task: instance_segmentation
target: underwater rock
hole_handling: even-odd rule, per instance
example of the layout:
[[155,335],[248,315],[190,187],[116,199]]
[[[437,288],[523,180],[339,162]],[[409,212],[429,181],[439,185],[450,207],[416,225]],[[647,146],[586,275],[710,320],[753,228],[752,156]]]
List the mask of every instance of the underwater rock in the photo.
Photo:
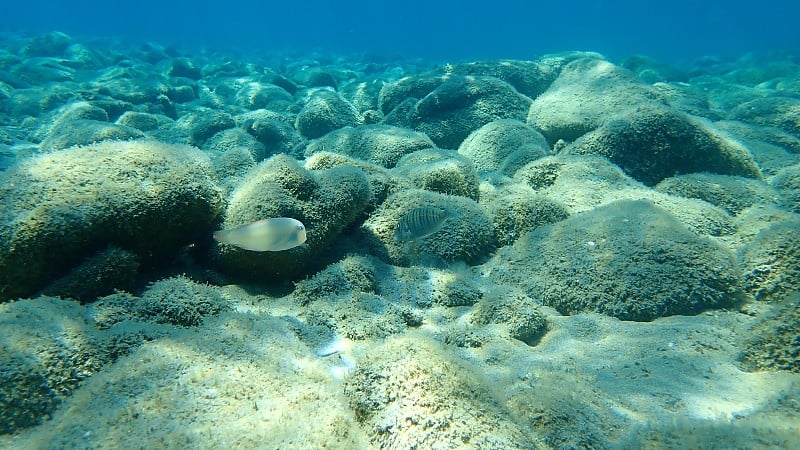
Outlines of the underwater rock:
[[294,119],[289,115],[261,109],[236,116],[236,120],[240,127],[244,129],[264,146],[265,151],[264,158],[277,154],[284,153],[297,157],[301,156],[307,142],[294,128]]
[[796,154],[800,154],[800,137],[793,135],[778,127],[759,125],[733,120],[722,120],[713,123],[716,128],[727,132],[742,140],[749,148],[753,142],[762,142],[776,146]]
[[494,77],[450,75],[443,78],[443,82],[417,102],[406,121],[409,127],[426,134],[438,147],[456,150],[461,143],[471,132],[492,121],[505,118],[524,120],[531,104],[531,100],[518,92],[510,85]]
[[661,96],[650,87],[644,84],[628,71],[603,60],[592,58],[584,58],[569,63],[561,71],[558,77],[547,90],[533,101],[527,116],[527,122],[542,133],[548,141],[554,143],[561,139],[565,141],[572,141],[604,124],[610,117],[628,109],[655,103],[662,104]]
[[302,86],[311,87],[328,87],[336,89],[337,85],[336,79],[328,69],[320,67],[310,67],[303,65],[299,65],[296,69],[291,71],[289,75],[293,81]]
[[234,127],[221,131],[213,135],[204,143],[202,148],[218,152],[227,152],[236,149],[244,148],[250,153],[255,161],[261,161],[267,157],[267,151],[264,145],[246,131],[238,127]]
[[514,172],[522,166],[532,161],[550,154],[550,147],[542,134],[529,125],[514,119],[501,119],[487,124],[471,133],[461,144],[458,148],[458,153],[467,157],[472,160],[478,173],[496,171],[508,176],[513,176]]
[[780,193],[781,199],[781,206],[785,209],[800,214],[800,164],[796,164],[782,169],[770,180],[770,185],[774,187]]
[[203,111],[191,112],[179,118],[175,123],[175,128],[184,132],[188,135],[188,143],[192,145],[198,146],[202,145],[215,134],[221,131],[234,128],[236,124],[230,114],[218,111],[209,110]]
[[140,255],[144,269],[195,240],[206,239],[222,209],[222,194],[213,182],[209,158],[196,149],[153,141],[106,141],[96,144],[59,151],[26,160],[9,170],[0,185],[0,198],[6,199],[0,206],[0,296],[4,299],[29,295],[68,270],[97,249],[111,244]]
[[445,81],[445,75],[427,73],[405,77],[393,82],[387,83],[382,87],[378,98],[380,111],[387,116],[398,107],[405,102],[412,101],[414,104],[419,99],[424,97]]
[[524,234],[538,227],[566,219],[570,214],[568,209],[565,205],[550,197],[536,193],[526,185],[521,183],[517,183],[506,186],[492,193],[489,199],[481,198],[481,204],[485,206],[491,218],[498,242],[501,246],[511,244]]
[[64,65],[64,59],[48,57],[35,57],[33,58],[27,58],[11,68],[11,72],[21,80],[32,85],[39,86],[48,83],[57,82],[72,81],[75,77],[75,69]]
[[796,305],[800,304],[800,293],[795,291],[782,301],[775,312],[771,312],[757,323],[747,335],[739,338],[743,349],[741,357],[746,369],[754,371],[775,371],[782,370],[800,373],[800,321],[800,308]]
[[[490,220],[483,210],[474,200],[459,196],[451,196],[424,190],[411,189],[399,192],[391,196],[380,206],[361,227],[361,233],[372,253],[395,265],[407,266],[414,264],[438,264],[459,261],[473,263],[486,257],[496,246],[495,234]],[[394,240],[394,235],[399,222],[412,208],[431,207],[449,211],[454,216],[445,222],[440,230],[433,234],[418,240],[407,242]]]
[[360,115],[354,106],[334,91],[322,88],[312,92],[302,109],[296,116],[295,127],[300,134],[307,138],[312,139],[318,138],[332,131],[349,126],[353,127],[359,124],[361,120]]
[[311,267],[322,262],[321,255],[344,229],[355,220],[371,200],[371,191],[368,179],[361,170],[355,167],[338,167],[328,170],[308,171],[292,158],[285,155],[276,155],[253,168],[231,195],[222,229],[229,229],[269,217],[291,217],[301,221],[306,226],[307,240],[305,244],[282,252],[252,252],[225,245],[217,246],[212,255],[215,263],[222,271],[236,278],[260,282],[295,279],[307,274]]
[[104,141],[114,141],[144,138],[144,133],[136,129],[121,125],[93,120],[82,120],[62,121],[58,126],[54,127],[46,139],[40,145],[41,152],[49,152],[64,149],[75,146],[87,145]]
[[140,298],[130,303],[131,315],[145,321],[170,324],[185,327],[200,326],[206,316],[215,315],[229,308],[227,302],[216,287],[195,282],[183,276],[179,276],[161,280],[152,284],[142,293]]
[[706,173],[694,173],[667,178],[658,183],[654,188],[658,191],[683,197],[700,199],[722,208],[731,214],[737,214],[746,208],[755,205],[768,205],[776,202],[778,195],[777,191],[761,180],[741,177]]
[[800,220],[796,219],[775,222],[764,228],[744,246],[739,255],[744,271],[745,287],[757,300],[766,301],[781,301],[797,292],[797,288],[800,284]]
[[495,324],[505,327],[508,336],[533,346],[542,338],[547,331],[548,325],[545,316],[540,310],[540,306],[517,288],[499,285],[489,287],[472,314],[471,323],[480,326]]
[[378,287],[376,281],[376,271],[387,269],[370,257],[349,255],[343,259],[331,264],[311,277],[300,281],[296,283],[292,296],[300,305],[306,305],[319,300],[329,299],[358,292],[365,293],[375,293]]
[[764,98],[758,98],[741,104],[732,110],[727,118],[731,120],[737,120],[751,123],[779,128],[799,138],[800,138],[800,99],[788,97],[766,97]]
[[111,66],[100,72],[91,84],[93,88],[99,94],[136,105],[153,104],[158,104],[162,96],[169,92],[169,86],[162,77],[154,73],[151,66],[141,64],[129,67],[117,66]]
[[621,200],[537,229],[523,236],[512,245],[501,249],[485,268],[495,283],[512,283],[524,288],[528,295],[535,296],[564,314],[594,311],[624,320],[650,321],[660,317],[678,314],[697,314],[707,309],[733,306],[742,298],[743,284],[737,263],[730,251],[710,239],[696,235],[663,209],[646,200]]
[[160,128],[168,128],[175,122],[167,116],[133,111],[126,111],[114,122],[119,125],[137,129],[144,132],[148,132],[156,130]]
[[400,158],[412,152],[427,148],[435,147],[434,143],[424,134],[403,128],[379,124],[373,124],[339,129],[311,142],[304,153],[307,157],[322,151],[338,153],[389,168],[394,167]]
[[51,32],[35,36],[22,50],[22,54],[27,57],[42,57],[51,56],[53,57],[64,56],[64,51],[73,43],[73,39],[68,35],[62,32],[56,31]]
[[532,99],[544,93],[557,76],[559,71],[554,67],[539,61],[529,61],[501,59],[502,60],[480,61],[456,64],[444,67],[447,73],[466,75],[491,76],[499,79],[511,85],[520,93]]
[[177,77],[188,78],[194,80],[200,80],[202,77],[202,73],[201,69],[193,59],[186,57],[179,57],[171,59],[171,60],[166,74],[171,77]]
[[746,148],[730,136],[714,128],[710,123],[662,106],[643,106],[610,119],[597,129],[582,136],[565,150],[569,154],[588,154],[604,156],[616,164],[632,177],[651,187],[665,178],[678,174],[705,172],[754,178],[761,178],[761,173]]
[[411,182],[404,177],[394,174],[392,170],[386,168],[380,165],[369,163],[362,160],[353,158],[337,153],[325,152],[317,152],[305,160],[305,167],[310,170],[322,170],[345,166],[352,166],[360,168],[366,175],[370,183],[372,194],[372,199],[366,209],[364,213],[373,211],[379,205],[391,194],[407,189],[413,188]]
[[382,120],[383,114],[380,110],[380,105],[379,100],[380,94],[386,82],[379,79],[366,81],[358,80],[342,85],[338,92],[346,99],[363,115],[370,111],[376,113]]
[[83,303],[91,302],[100,296],[112,294],[116,290],[122,290],[129,291],[133,289],[140,266],[139,257],[133,253],[114,246],[109,246],[88,258],[68,274],[56,280],[44,289],[44,295],[76,299]]
[[252,110],[264,109],[279,112],[286,112],[294,103],[294,99],[291,94],[282,88],[274,85],[256,82],[250,82],[245,84],[235,93],[235,104],[247,109]]
[[430,148],[415,151],[404,156],[398,161],[396,167],[391,171],[395,174],[407,178],[417,188],[450,195],[455,195],[467,197],[477,200],[479,193],[478,187],[479,181],[475,169],[471,160],[452,150]]
[[3,333],[3,338],[0,342],[0,386],[2,390],[0,397],[0,434],[13,433],[25,428],[40,424],[45,419],[51,416],[58,405],[76,389],[82,382],[111,361],[99,333],[88,319],[85,310],[78,303],[57,298],[43,296],[33,299],[0,304],[0,329]]
[[529,432],[525,432],[517,426],[507,410],[494,398],[486,381],[476,375],[480,371],[468,366],[466,361],[455,358],[450,350],[425,335],[410,335],[390,339],[385,343],[371,348],[344,383],[344,391],[357,420],[365,429],[372,445],[377,448],[461,448],[467,442],[476,448],[529,449],[546,448]]
[[514,179],[525,182],[537,193],[559,202],[566,206],[571,214],[581,212],[619,200],[648,199],[669,212],[693,231],[702,235],[719,236],[731,234],[736,230],[732,217],[722,209],[704,201],[665,194],[650,189],[634,180],[605,158],[592,156],[562,155],[551,156],[540,159],[526,165],[517,172]]

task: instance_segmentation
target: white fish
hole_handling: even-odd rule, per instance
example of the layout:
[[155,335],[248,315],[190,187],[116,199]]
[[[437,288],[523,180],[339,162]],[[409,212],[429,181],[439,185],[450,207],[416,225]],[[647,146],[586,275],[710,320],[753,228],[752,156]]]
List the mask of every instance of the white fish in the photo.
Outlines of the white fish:
[[307,239],[305,226],[297,219],[281,217],[260,220],[247,225],[228,230],[220,230],[213,233],[213,238],[222,243],[228,244],[252,251],[282,251],[296,247],[304,243]]

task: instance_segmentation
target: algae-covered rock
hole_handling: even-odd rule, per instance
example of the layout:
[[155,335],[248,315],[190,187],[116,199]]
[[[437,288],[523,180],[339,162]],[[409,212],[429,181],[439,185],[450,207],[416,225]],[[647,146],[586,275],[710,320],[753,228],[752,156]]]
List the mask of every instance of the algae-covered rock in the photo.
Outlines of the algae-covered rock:
[[550,154],[550,148],[543,135],[531,126],[514,119],[501,119],[487,124],[470,134],[459,146],[458,152],[472,160],[478,173],[497,171],[509,176],[513,176],[514,172],[522,166],[532,161]]
[[203,148],[219,152],[227,152],[235,149],[244,148],[250,153],[255,161],[260,161],[266,158],[266,150],[263,144],[257,140],[251,135],[241,128],[236,127],[224,130],[217,133],[210,137],[204,144]]
[[542,133],[548,141],[554,143],[560,139],[567,141],[573,141],[582,135],[599,127],[611,117],[623,110],[653,103],[662,103],[659,94],[636,78],[632,73],[609,62],[594,58],[582,58],[568,63],[547,90],[534,100],[527,116],[527,122]]
[[143,133],[136,129],[122,125],[92,120],[74,120],[61,123],[60,125],[51,130],[50,135],[41,143],[40,148],[44,151],[60,150],[74,146],[87,145],[103,141],[124,140],[138,139],[144,137]]
[[137,129],[145,132],[155,130],[162,127],[169,127],[174,121],[170,118],[166,116],[141,112],[131,111],[126,111],[114,122],[119,125]]
[[101,296],[110,294],[117,290],[125,290],[129,291],[133,289],[140,266],[139,257],[134,253],[112,245],[99,251],[85,260],[66,275],[56,280],[44,289],[44,295],[66,297],[76,299],[82,302],[90,302]]
[[492,76],[509,84],[522,94],[532,99],[542,94],[557,77],[558,73],[556,68],[541,61],[531,61],[500,59],[502,60],[480,61],[450,65],[445,70],[449,73],[464,75]]
[[292,95],[282,88],[276,85],[257,82],[250,82],[243,85],[235,95],[235,103],[240,106],[250,110],[264,109],[276,111],[285,111],[289,109],[294,102]]
[[332,264],[309,278],[299,281],[296,285],[292,295],[298,303],[305,305],[317,301],[353,292],[374,293],[377,289],[376,279],[377,263],[371,258],[360,256],[348,256],[342,260]]
[[395,174],[391,170],[379,165],[367,162],[337,153],[325,152],[318,152],[306,159],[304,166],[310,170],[321,170],[330,169],[336,167],[349,166],[358,167],[366,174],[369,181],[372,192],[372,200],[364,212],[371,212],[379,205],[390,195],[401,190],[412,188],[413,186],[410,181],[403,177]]
[[392,172],[408,179],[418,188],[450,195],[455,195],[478,199],[478,178],[473,164],[471,160],[452,150],[434,149],[423,149],[406,155],[401,158]]
[[741,339],[743,346],[742,361],[747,369],[754,370],[782,370],[800,373],[800,309],[797,304],[800,299],[800,294],[796,291],[787,296],[777,307],[775,311],[770,313],[755,325],[749,335]]
[[488,382],[478,375],[479,371],[452,356],[452,352],[424,335],[396,337],[381,345],[371,348],[345,382],[344,391],[357,420],[365,429],[372,445],[377,448],[457,448],[468,444],[477,448],[528,449],[544,448],[534,435],[517,426],[508,412],[492,395]]
[[658,191],[689,198],[698,198],[720,207],[732,214],[737,214],[746,208],[755,205],[767,205],[775,203],[779,194],[763,181],[750,178],[702,173],[694,173],[667,178],[658,183],[655,187]]
[[571,154],[588,154],[604,156],[616,164],[632,177],[652,187],[665,178],[679,174],[705,172],[754,178],[760,178],[761,174],[747,149],[729,135],[717,130],[709,123],[665,107],[639,107],[611,119],[594,131],[583,136],[566,149]]
[[511,119],[524,120],[531,104],[531,99],[519,93],[510,85],[494,77],[450,75],[444,78],[443,82],[432,91],[419,100],[408,118],[410,127],[427,135],[440,148],[457,149],[464,139],[473,131],[488,123],[498,119]]
[[298,278],[319,262],[320,255],[346,227],[350,226],[371,200],[371,191],[368,179],[360,169],[350,166],[337,167],[329,170],[310,171],[303,168],[297,161],[285,155],[277,155],[254,167],[232,194],[222,228],[229,229],[267,218],[278,217],[290,217],[299,220],[306,226],[307,242],[303,245],[281,252],[254,252],[223,244],[216,246],[214,257],[217,265],[225,272],[235,277],[260,282]]
[[566,219],[570,214],[568,208],[557,200],[536,193],[526,185],[520,183],[507,186],[493,193],[490,200],[484,202],[488,211],[500,245],[508,245],[514,242],[522,235],[538,227]]
[[310,143],[305,152],[306,156],[310,156],[316,153],[324,151],[338,153],[389,168],[394,167],[398,160],[405,155],[418,150],[435,147],[433,143],[425,134],[402,128],[386,125],[375,124],[356,127],[347,127],[332,132]]
[[131,306],[131,315],[144,320],[187,327],[201,325],[205,316],[214,315],[228,308],[225,301],[216,287],[197,283],[181,275],[173,278],[164,279],[151,284]]
[[[468,198],[412,189],[399,192],[389,197],[370,217],[361,227],[362,234],[373,253],[385,259],[393,264],[402,265],[461,261],[471,263],[485,258],[496,246],[495,234],[489,218],[476,202]],[[430,207],[444,209],[451,217],[446,220],[438,231],[426,237],[408,242],[395,240],[395,231],[402,217],[410,211],[420,207]]]
[[60,151],[29,159],[10,169],[0,182],[0,287],[0,299],[27,295],[39,289],[99,249],[111,244],[139,255],[147,267],[194,241],[206,239],[222,209],[221,193],[212,180],[211,166],[207,157],[196,149],[152,141],[105,141],[97,144]]
[[483,326],[491,324],[497,324],[506,328],[509,337],[519,340],[529,345],[535,345],[547,331],[547,321],[539,306],[533,300],[518,289],[506,286],[492,286],[479,302],[472,315],[472,323],[479,326]]
[[659,317],[678,314],[696,314],[706,309],[732,306],[741,298],[743,287],[736,260],[729,250],[709,239],[696,235],[663,209],[646,200],[629,201],[623,199],[553,224],[541,227],[522,237],[514,245],[502,248],[489,264],[492,278],[499,283],[513,283],[523,287],[528,294],[542,299],[545,305],[553,306],[564,315],[593,310],[625,320],[649,321]]
[[237,116],[237,123],[263,145],[265,150],[264,158],[275,154],[284,153],[294,156],[300,156],[307,142],[295,129],[291,116],[263,109],[259,109]]
[[543,195],[564,205],[573,213],[585,211],[620,200],[646,199],[669,211],[671,215],[683,222],[689,229],[700,234],[719,236],[731,234],[735,229],[732,218],[725,210],[700,200],[674,196],[655,191],[634,180],[605,158],[592,156],[564,155],[546,157],[528,164],[520,169],[515,175],[515,180],[526,182],[537,194]]
[[310,139],[318,138],[334,130],[349,126],[357,126],[360,121],[360,115],[354,106],[334,91],[326,89],[318,89],[313,92],[303,108],[296,116],[295,127],[301,135]]
[[51,297],[39,297],[31,300],[23,300],[0,305],[0,328],[4,337],[0,342],[0,434],[16,432],[23,428],[37,425],[50,416],[63,399],[70,395],[81,382],[96,372],[110,360],[98,332],[87,318],[84,310],[78,303]]
[[228,114],[224,112],[210,110],[208,111],[199,111],[189,113],[179,118],[175,123],[175,127],[188,135],[188,143],[194,145],[198,146],[203,144],[216,133],[234,127],[235,123],[232,117]]
[[732,110],[728,116],[728,119],[737,120],[779,128],[800,138],[800,99],[789,97],[766,97],[756,99],[743,103]]
[[800,213],[800,164],[796,164],[782,169],[770,180],[770,184],[780,193],[781,198],[780,202],[782,207],[789,211]]
[[742,249],[740,256],[744,268],[745,288],[758,300],[783,300],[798,290],[800,283],[800,220],[793,219],[775,222],[764,228]]

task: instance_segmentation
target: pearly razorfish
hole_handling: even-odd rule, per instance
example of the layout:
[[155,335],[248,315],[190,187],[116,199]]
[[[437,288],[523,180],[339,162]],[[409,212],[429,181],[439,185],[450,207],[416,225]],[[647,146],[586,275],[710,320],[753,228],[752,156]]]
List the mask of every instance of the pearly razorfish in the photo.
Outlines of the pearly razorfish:
[[411,210],[401,217],[395,230],[394,237],[395,241],[412,241],[424,238],[437,232],[441,229],[444,222],[453,215],[450,212],[443,209],[432,207],[420,207]]
[[219,242],[239,247],[243,249],[260,252],[267,251],[282,251],[296,247],[304,243],[307,239],[305,226],[298,220],[291,218],[280,217],[261,220],[229,230],[220,230],[213,233],[213,237]]

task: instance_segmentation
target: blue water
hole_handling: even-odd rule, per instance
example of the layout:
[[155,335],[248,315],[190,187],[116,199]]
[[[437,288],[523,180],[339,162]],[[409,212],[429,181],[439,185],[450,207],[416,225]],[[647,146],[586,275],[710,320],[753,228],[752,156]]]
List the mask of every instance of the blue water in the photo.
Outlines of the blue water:
[[33,32],[60,30],[79,39],[98,37],[120,38],[134,42],[154,41],[187,49],[201,47],[249,51],[364,53],[453,61],[482,58],[531,58],[547,53],[570,50],[598,51],[611,58],[642,54],[670,62],[682,62],[705,56],[736,57],[748,52],[781,52],[800,53],[800,2],[787,0],[767,2],[679,0],[660,2],[590,0],[538,2],[517,0],[469,1],[451,1],[399,0],[395,2],[327,0],[283,1],[141,0],[137,1],[41,0],[3,1],[0,31]]

